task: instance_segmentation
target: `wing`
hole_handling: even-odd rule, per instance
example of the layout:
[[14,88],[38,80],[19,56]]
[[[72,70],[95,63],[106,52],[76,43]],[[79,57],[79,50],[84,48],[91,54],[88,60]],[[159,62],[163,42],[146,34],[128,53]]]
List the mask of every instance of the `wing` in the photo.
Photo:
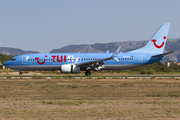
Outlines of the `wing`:
[[111,59],[114,59],[118,61],[119,62],[117,58],[116,58],[120,50],[121,46],[119,46],[117,50],[113,53],[113,55],[107,58],[98,60],[90,61],[81,63],[77,63],[75,64],[81,67],[90,67],[88,68],[92,67],[96,68],[101,66],[105,63],[103,62]]

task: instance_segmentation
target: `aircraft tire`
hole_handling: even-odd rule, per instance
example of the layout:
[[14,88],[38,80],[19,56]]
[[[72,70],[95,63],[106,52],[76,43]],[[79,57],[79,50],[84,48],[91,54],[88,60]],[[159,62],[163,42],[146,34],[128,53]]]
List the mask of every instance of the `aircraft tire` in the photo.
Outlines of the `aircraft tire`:
[[90,76],[91,74],[91,72],[90,71],[86,71],[85,74],[86,76]]
[[22,76],[22,72],[19,72],[19,75]]

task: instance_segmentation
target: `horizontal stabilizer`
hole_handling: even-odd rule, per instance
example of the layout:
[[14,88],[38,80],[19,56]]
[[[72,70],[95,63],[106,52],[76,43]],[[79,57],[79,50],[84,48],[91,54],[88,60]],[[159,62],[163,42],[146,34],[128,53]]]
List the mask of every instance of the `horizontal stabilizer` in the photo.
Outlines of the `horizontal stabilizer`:
[[175,52],[176,51],[173,51],[165,53],[152,56],[153,57],[159,57],[170,54]]

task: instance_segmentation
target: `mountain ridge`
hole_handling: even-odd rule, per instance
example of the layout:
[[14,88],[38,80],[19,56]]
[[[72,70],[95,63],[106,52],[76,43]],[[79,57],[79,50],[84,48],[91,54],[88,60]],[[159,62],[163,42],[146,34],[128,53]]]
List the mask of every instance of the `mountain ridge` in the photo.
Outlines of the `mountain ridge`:
[[40,53],[37,51],[32,51],[30,50],[26,51],[18,48],[4,47],[0,47],[0,54],[13,55],[14,56],[23,54],[27,54]]

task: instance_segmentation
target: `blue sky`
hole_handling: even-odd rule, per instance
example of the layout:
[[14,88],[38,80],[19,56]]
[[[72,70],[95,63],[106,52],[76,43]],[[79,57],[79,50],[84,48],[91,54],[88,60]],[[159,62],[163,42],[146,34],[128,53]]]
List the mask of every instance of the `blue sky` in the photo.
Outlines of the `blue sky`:
[[168,38],[180,38],[180,0],[0,0],[0,47],[8,47],[19,48],[25,50],[33,50],[43,52],[41,53],[49,52],[53,49],[57,49],[67,45],[76,44],[84,44],[105,43],[125,41],[135,41],[148,40],[156,31],[160,27],[163,22],[171,22],[171,25]]

